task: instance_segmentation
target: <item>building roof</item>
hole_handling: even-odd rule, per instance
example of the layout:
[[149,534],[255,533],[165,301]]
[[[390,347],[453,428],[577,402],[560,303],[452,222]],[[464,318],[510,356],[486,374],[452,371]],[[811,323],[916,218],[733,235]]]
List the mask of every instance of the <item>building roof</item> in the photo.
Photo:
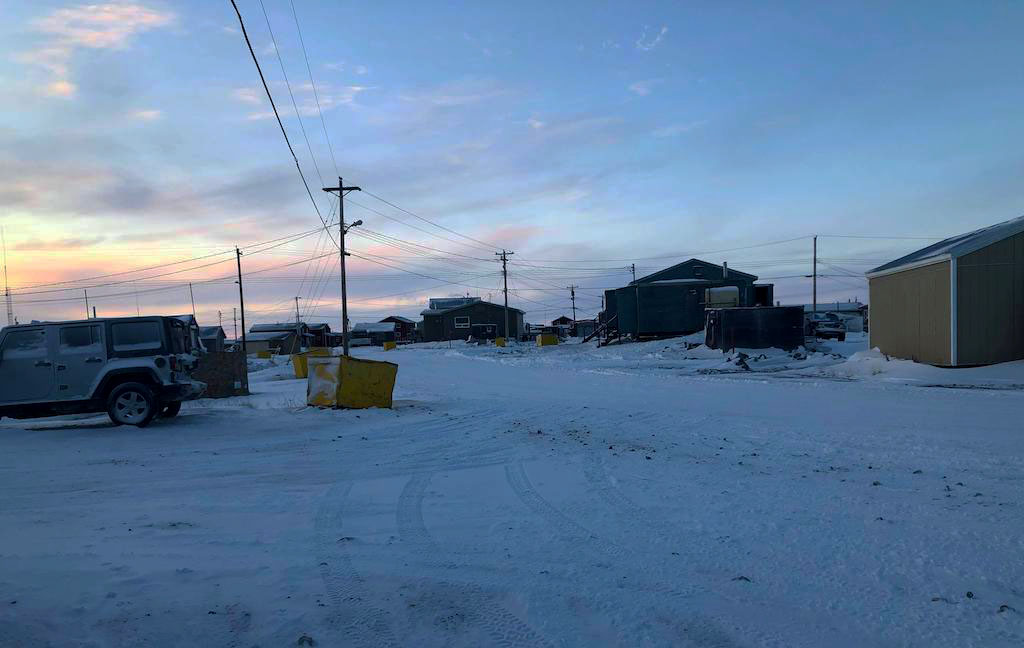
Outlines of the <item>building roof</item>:
[[413,324],[417,323],[413,320],[402,316],[393,315],[388,317],[381,320],[381,322],[386,322],[392,320],[403,323],[408,324]]
[[[457,311],[475,305],[482,304],[504,309],[503,305],[481,300],[478,298],[471,298],[474,300],[463,304],[448,308],[442,309],[437,309],[429,308],[421,312],[421,315],[426,316],[445,314]],[[508,311],[515,311],[523,315],[524,311],[510,306]],[[431,299],[432,305],[435,300]]]
[[265,332],[251,332],[245,335],[247,341],[275,341],[287,339],[290,335],[294,334],[294,330],[290,332],[286,331],[280,332],[271,331]]
[[316,323],[306,323],[307,327],[311,330],[319,331],[324,330],[329,330],[330,328],[329,324],[325,322],[320,322]]
[[273,323],[255,324],[250,327],[250,332],[254,333],[261,332],[295,332],[299,327],[307,326],[303,323],[287,322],[285,323]]
[[553,324],[564,321],[570,322],[574,321],[572,319],[565,315],[563,315],[553,320],[552,323]]
[[202,339],[207,339],[216,337],[219,335],[226,335],[222,327],[220,326],[206,326],[199,328],[199,337]]
[[441,311],[450,309],[472,303],[481,301],[480,297],[447,297],[445,298],[430,298],[428,301],[428,309]]
[[867,272],[867,276],[891,272],[908,266],[925,265],[929,263],[962,256],[983,248],[1002,240],[1024,232],[1024,215],[1016,218],[976,230],[945,239],[875,268]]
[[[817,305],[817,312],[858,312],[867,307],[864,303],[856,302],[819,302]],[[803,304],[804,311],[810,312],[814,310],[814,304]]]
[[[699,264],[703,266],[717,268],[721,270],[723,266],[694,258],[692,258],[638,279],[630,283],[630,285],[641,283],[650,283],[657,280],[656,278],[660,275],[666,274],[678,268],[692,264]],[[730,267],[728,270],[729,277],[734,275],[743,277],[753,281],[758,279],[758,276],[736,270]]]
[[377,322],[373,323],[359,323],[355,324],[352,330],[353,334],[358,333],[381,333],[394,332],[396,326],[394,322]]

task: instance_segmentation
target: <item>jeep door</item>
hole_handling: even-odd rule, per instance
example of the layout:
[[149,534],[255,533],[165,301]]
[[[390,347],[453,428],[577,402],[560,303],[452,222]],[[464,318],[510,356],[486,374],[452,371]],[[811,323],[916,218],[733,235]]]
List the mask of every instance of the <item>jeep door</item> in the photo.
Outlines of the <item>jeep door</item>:
[[41,326],[37,328],[21,328],[7,332],[0,344],[0,403],[15,403],[48,400],[53,390],[54,380],[54,368],[49,350],[47,328]]
[[56,400],[76,400],[90,398],[92,390],[92,386],[106,363],[106,349],[102,326],[98,324],[76,324],[59,326],[57,343],[56,374],[57,385]]

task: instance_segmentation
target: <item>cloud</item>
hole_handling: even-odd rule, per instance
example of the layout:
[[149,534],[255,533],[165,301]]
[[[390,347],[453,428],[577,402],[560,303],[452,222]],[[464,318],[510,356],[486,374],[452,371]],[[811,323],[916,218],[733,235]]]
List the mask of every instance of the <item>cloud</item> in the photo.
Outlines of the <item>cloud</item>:
[[542,128],[546,125],[545,122],[540,120],[536,118],[531,117],[531,118],[527,120],[527,124],[532,128],[536,130]]
[[431,89],[402,95],[402,99],[407,102],[443,107],[453,107],[479,103],[508,94],[509,90],[504,86],[493,80],[485,79],[470,78],[456,81],[447,82]]
[[356,65],[353,69],[354,73],[358,75],[367,75],[369,71],[366,65]]
[[129,113],[130,118],[141,121],[154,121],[160,119],[162,116],[162,111],[157,109],[141,109]]
[[668,26],[663,26],[653,37],[648,37],[648,27],[645,26],[640,36],[635,43],[636,49],[644,51],[651,51],[661,43],[668,31]]
[[687,123],[674,124],[658,128],[651,132],[652,137],[664,138],[675,137],[692,131],[700,128],[707,124],[707,120],[700,120]]
[[236,100],[253,105],[259,105],[263,103],[263,94],[259,89],[251,87],[244,87],[233,90],[232,95]]
[[[357,95],[373,88],[366,86],[351,85],[347,86],[334,86],[327,84],[317,85],[315,94],[311,83],[303,83],[292,86],[298,108],[299,115],[307,117],[317,115],[321,112],[326,112],[339,106],[353,104]],[[262,105],[262,98],[257,91],[250,89],[240,89],[235,91],[235,97],[242,101],[256,105]],[[264,110],[248,114],[246,119],[253,120],[259,120],[273,118],[274,114],[272,110]],[[294,109],[290,102],[283,103],[278,100],[277,104],[283,118],[294,115]]]
[[323,66],[325,69],[333,71],[343,71],[345,67],[345,63],[343,62],[332,62],[324,63]]
[[628,86],[628,89],[635,94],[639,96],[646,96],[650,94],[655,86],[663,82],[661,79],[650,79],[638,81]]
[[20,251],[50,250],[77,249],[95,246],[107,241],[107,237],[101,235],[93,237],[84,237],[68,238],[52,240],[44,240],[36,238],[32,238],[24,240],[13,246],[13,250]]
[[16,59],[21,62],[40,67],[51,74],[51,79],[42,86],[43,93],[49,96],[68,98],[74,96],[78,87],[71,80],[70,66],[76,51],[81,49],[104,50],[124,50],[129,48],[133,37],[140,33],[171,24],[175,18],[172,13],[151,9],[140,4],[122,3],[80,5],[59,9],[33,23],[34,30],[45,35],[46,43],[36,49],[21,53]]

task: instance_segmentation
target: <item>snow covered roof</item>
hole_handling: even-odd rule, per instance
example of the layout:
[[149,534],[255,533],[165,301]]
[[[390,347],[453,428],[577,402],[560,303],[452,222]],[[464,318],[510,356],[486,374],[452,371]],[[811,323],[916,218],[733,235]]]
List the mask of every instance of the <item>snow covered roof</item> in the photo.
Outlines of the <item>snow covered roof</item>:
[[251,332],[246,335],[246,341],[273,341],[286,339],[293,332],[277,332],[269,331],[267,332]]
[[389,320],[393,320],[404,323],[409,324],[413,324],[417,323],[413,320],[402,316],[393,315],[395,316],[390,316],[380,321],[385,322]]
[[352,330],[353,334],[358,333],[381,333],[394,332],[396,326],[394,322],[377,322],[373,323],[359,323],[355,324]]
[[297,324],[294,322],[286,322],[284,323],[274,323],[254,324],[250,329],[251,332],[294,332],[300,327],[305,325],[301,323]]
[[[698,285],[711,283],[711,281],[707,279],[670,279],[668,280],[661,280],[646,282],[649,285],[660,285],[683,284],[689,284]],[[728,288],[736,288],[733,286],[728,286]]]
[[[817,305],[817,312],[858,312],[862,309],[866,308],[866,305],[860,302],[819,302]],[[814,304],[806,304],[803,306],[805,311],[810,312],[814,310]]]
[[1024,215],[1016,218],[966,233],[945,239],[870,270],[866,274],[870,276],[890,272],[912,265],[923,265],[929,262],[936,262],[949,258],[956,258],[988,246],[999,241],[1024,232]]
[[219,335],[224,335],[223,327],[219,326],[208,326],[204,327],[199,327],[199,337],[207,339],[216,337]]
[[[723,270],[723,266],[711,263],[696,258],[692,258],[680,263],[675,264],[664,269],[645,276],[630,282],[630,285],[642,283],[653,283],[659,281],[655,278],[682,267],[690,265],[697,265],[705,267],[711,267]],[[728,270],[728,276],[739,276],[754,281],[759,278],[755,275],[736,270],[730,267]]]
[[428,302],[428,310],[442,311],[466,305],[472,303],[481,301],[480,297],[452,297],[450,298],[430,298]]
[[[474,300],[469,302],[449,308],[442,309],[430,308],[424,310],[419,313],[423,316],[436,315],[453,312],[477,304],[483,304],[493,306],[499,308],[504,308],[504,305],[494,303],[481,300],[478,298],[471,298]],[[522,314],[524,311],[510,306],[508,311],[514,311]],[[435,302],[432,298],[431,303]]]

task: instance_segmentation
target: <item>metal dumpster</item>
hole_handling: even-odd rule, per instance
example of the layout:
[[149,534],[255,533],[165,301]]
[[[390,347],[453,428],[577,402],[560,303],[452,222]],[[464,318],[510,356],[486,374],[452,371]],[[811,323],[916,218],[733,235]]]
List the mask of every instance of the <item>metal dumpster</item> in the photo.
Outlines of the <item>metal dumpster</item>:
[[313,357],[308,359],[309,372],[307,380],[307,404],[323,407],[358,408],[380,407],[390,409],[398,367],[395,363],[353,358],[348,356],[341,357]]

